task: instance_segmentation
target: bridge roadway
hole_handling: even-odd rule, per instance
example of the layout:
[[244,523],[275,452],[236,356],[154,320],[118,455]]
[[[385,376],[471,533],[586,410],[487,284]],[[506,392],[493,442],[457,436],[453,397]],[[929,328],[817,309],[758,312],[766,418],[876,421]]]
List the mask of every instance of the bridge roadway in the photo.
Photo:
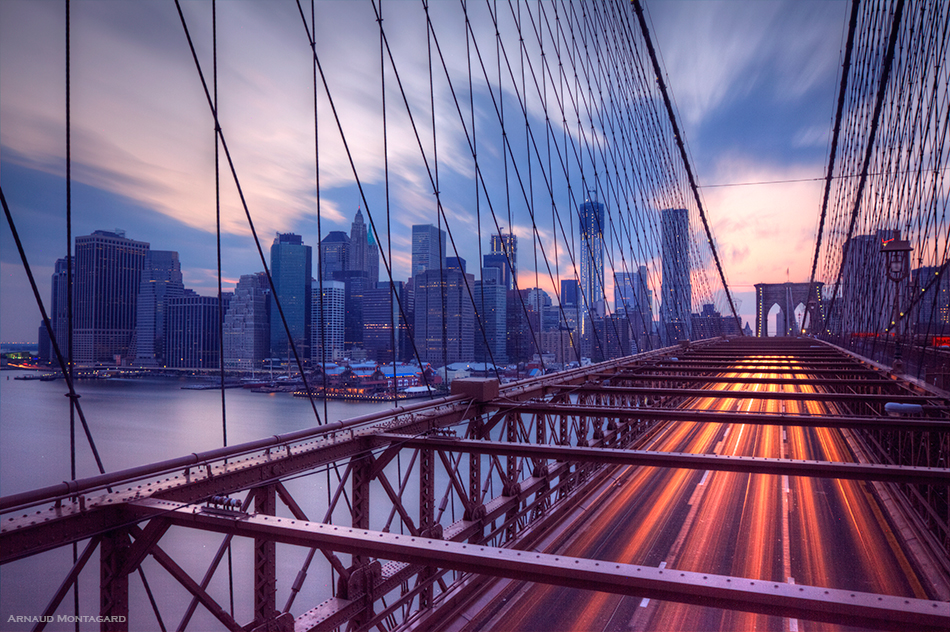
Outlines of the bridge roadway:
[[[225,629],[321,631],[338,629],[422,630],[829,629],[828,621],[878,629],[950,629],[950,570],[947,562],[950,425],[946,398],[828,348],[807,342],[719,341],[660,351],[501,387],[491,382],[458,382],[451,397],[127,470],[0,498],[0,564],[85,541],[80,559],[50,600],[45,614],[61,612],[60,604],[98,546],[101,618],[133,616],[138,629],[149,629],[146,610],[129,603],[129,577],[151,557]],[[207,585],[227,546],[223,543],[200,585],[166,550],[185,541],[162,542],[171,527],[212,531],[254,542],[253,619],[241,624]],[[315,504],[310,489],[291,480],[336,463],[342,465],[335,491],[327,484],[328,505]],[[277,546],[311,552],[288,596],[291,576],[277,572]],[[886,400],[921,405],[919,417],[883,417]],[[303,585],[315,553],[326,575]],[[812,362],[823,367],[818,380],[807,370]]]
[[[560,553],[569,556],[742,577],[927,599],[929,595],[922,578],[900,543],[900,537],[868,482],[794,476],[626,466],[616,472],[615,483],[585,505],[594,511]],[[475,624],[459,625],[457,629],[523,631],[704,630],[824,630],[849,629],[843,626],[539,584],[525,584],[500,592],[488,615],[469,613]],[[795,426],[680,422],[667,425],[642,448],[662,452],[750,456],[841,462],[855,461],[855,441],[839,429]],[[689,409],[831,416],[842,413],[827,399],[807,399],[807,395],[824,392],[819,385],[774,383],[793,378],[773,366],[783,361],[773,357],[761,374],[753,368],[720,374],[729,381],[711,381],[705,389],[719,392],[716,396],[692,397],[683,406]],[[743,387],[734,379],[764,380],[738,399],[727,395]],[[785,400],[765,399],[775,391],[790,393]]]

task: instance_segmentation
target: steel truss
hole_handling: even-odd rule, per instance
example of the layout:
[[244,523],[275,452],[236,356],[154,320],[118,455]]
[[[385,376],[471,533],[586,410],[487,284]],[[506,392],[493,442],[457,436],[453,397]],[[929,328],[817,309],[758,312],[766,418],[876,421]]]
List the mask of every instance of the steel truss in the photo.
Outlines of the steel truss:
[[[882,628],[946,629],[950,624],[947,602],[892,597],[571,558],[528,551],[621,465],[723,470],[878,481],[906,506],[921,535],[945,555],[947,548],[950,419],[945,396],[903,381],[823,344],[721,341],[714,344],[664,350],[500,387],[494,380],[456,381],[454,396],[365,417],[1,498],[0,562],[5,563],[87,540],[81,555],[50,600],[47,612],[54,611],[98,548],[100,557],[100,615],[109,620],[129,616],[129,578],[150,556],[193,597],[178,626],[183,629],[199,605],[228,630],[392,629],[440,608],[451,608],[460,589],[479,591],[481,577],[505,577],[697,604]],[[637,447],[667,424],[684,421],[851,427],[872,462],[842,463],[648,452]],[[741,361],[745,355],[762,356],[766,348],[783,357],[794,356],[803,376],[828,373],[820,396],[840,413],[832,416],[730,413],[688,410],[695,398],[714,396],[728,375],[790,365]],[[236,536],[253,542],[253,621],[236,621],[208,586],[228,545]],[[195,581],[161,545],[171,526],[226,534],[202,581]],[[309,550],[296,579],[277,576],[278,543]],[[320,602],[293,608],[299,596],[306,594],[309,576],[333,588]],[[921,403],[916,417],[882,417],[884,401]],[[315,471],[327,476],[326,499],[318,502],[300,486],[317,478]],[[721,396],[738,399],[764,396],[747,391],[723,391]],[[774,401],[800,399],[800,394],[775,392]],[[276,599],[282,586],[290,586],[285,604]],[[708,388],[676,388],[685,382]],[[102,629],[119,629],[107,620]]]

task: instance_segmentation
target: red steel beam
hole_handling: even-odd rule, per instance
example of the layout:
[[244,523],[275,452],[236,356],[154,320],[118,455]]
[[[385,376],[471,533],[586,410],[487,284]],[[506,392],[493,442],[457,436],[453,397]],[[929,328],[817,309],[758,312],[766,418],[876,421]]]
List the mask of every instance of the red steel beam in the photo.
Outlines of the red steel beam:
[[290,545],[330,548],[337,551],[461,571],[654,599],[885,630],[912,626],[918,630],[950,630],[950,612],[943,602],[683,571],[579,558],[401,535],[263,515],[243,514],[233,517],[206,512],[198,507],[154,499],[133,502],[148,515],[158,511],[177,525],[253,538],[268,538]]

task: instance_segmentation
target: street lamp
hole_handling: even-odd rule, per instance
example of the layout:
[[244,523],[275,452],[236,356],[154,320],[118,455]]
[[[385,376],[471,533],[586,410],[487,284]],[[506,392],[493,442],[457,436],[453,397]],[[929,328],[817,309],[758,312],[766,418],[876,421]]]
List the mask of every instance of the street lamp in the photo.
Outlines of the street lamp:
[[898,234],[895,230],[895,237],[888,240],[882,240],[881,251],[884,255],[887,278],[894,283],[892,317],[890,329],[895,329],[895,352],[893,370],[896,374],[902,370],[900,335],[900,322],[901,314],[899,310],[900,294],[900,283],[909,276],[909,254],[912,249],[909,241],[898,239]]

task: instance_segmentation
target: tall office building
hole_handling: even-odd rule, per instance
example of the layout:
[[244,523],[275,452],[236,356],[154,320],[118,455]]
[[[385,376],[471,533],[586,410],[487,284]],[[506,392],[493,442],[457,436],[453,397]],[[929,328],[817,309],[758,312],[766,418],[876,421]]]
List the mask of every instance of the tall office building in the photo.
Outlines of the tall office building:
[[411,274],[413,278],[422,272],[429,270],[437,270],[444,264],[444,260],[447,255],[446,250],[446,232],[431,225],[412,225],[412,253]]
[[178,252],[150,250],[147,255],[140,283],[137,302],[135,364],[142,366],[165,366],[162,361],[164,345],[165,307],[167,299],[184,295],[184,288]]
[[517,264],[517,237],[513,232],[503,233],[491,236],[490,245],[490,254],[484,255],[483,267],[496,267],[502,272],[502,282],[506,290],[515,289],[518,269]]
[[378,362],[387,363],[404,360],[411,356],[411,349],[408,343],[408,324],[405,319],[397,301],[403,298],[406,283],[398,281],[391,286],[388,282],[378,282],[375,288],[364,291],[363,320],[363,347],[367,353],[367,357]]
[[576,279],[563,279],[560,283],[561,287],[560,298],[560,302],[562,306],[575,308],[579,305],[580,301],[579,285]]
[[414,278],[415,288],[415,321],[413,331],[416,346],[423,362],[429,362],[438,367],[455,362],[471,361],[474,356],[472,331],[475,327],[473,305],[466,286],[474,287],[474,277],[457,269],[440,270],[436,268],[421,272]]
[[506,306],[507,292],[498,269],[485,267],[482,271],[482,279],[476,282],[473,290],[474,308],[482,327],[476,325],[473,332],[474,359],[479,362],[492,362],[498,365],[507,364],[506,339],[507,305]]
[[644,350],[645,337],[653,333],[653,313],[652,309],[653,293],[648,284],[648,271],[646,266],[640,266],[636,272],[626,272],[617,274],[615,282],[615,312],[617,316],[627,318],[632,329],[639,350]]
[[293,356],[288,345],[288,337],[275,302],[275,298],[280,302],[293,342],[303,357],[307,355],[305,348],[309,341],[312,262],[311,247],[304,245],[300,236],[295,234],[278,234],[271,248],[271,275],[275,291],[271,296],[270,354],[274,357],[289,358]]
[[311,363],[336,362],[344,358],[345,285],[339,281],[314,281],[311,286],[312,297],[310,318],[312,335],[311,356]]
[[586,200],[578,209],[580,236],[580,290],[583,296],[579,306],[593,317],[604,316],[604,248],[605,206],[594,198]]
[[691,307],[691,275],[689,244],[689,214],[687,209],[664,209],[661,213],[661,252],[662,256],[661,305],[663,344],[675,344],[678,340],[690,338]]
[[346,270],[365,271],[368,282],[366,288],[373,288],[379,279],[379,249],[372,235],[368,230],[368,226],[364,223],[361,209],[358,209],[351,227],[349,238],[349,249],[347,253],[347,261]]
[[950,333],[950,274],[940,272],[942,266],[928,266],[918,268],[911,271],[911,285],[913,296],[918,296],[917,302],[910,315],[909,326],[915,329],[914,333],[927,335],[934,334],[945,334]]
[[[856,332],[882,332],[888,327],[891,320],[891,309],[868,309],[868,305],[893,305],[894,284],[886,278],[885,257],[881,250],[884,241],[893,238],[892,230],[878,230],[875,234],[855,235],[842,246],[847,254],[841,270],[840,292],[836,307],[840,312],[843,331]],[[907,282],[901,282],[900,289],[906,294]]]
[[124,362],[135,350],[130,348],[137,318],[137,301],[142,273],[149,247],[148,243],[127,239],[123,230],[114,232],[98,230],[89,235],[77,237],[75,241],[75,267],[74,356],[78,364],[111,364]]
[[338,273],[348,269],[350,245],[351,239],[344,231],[331,231],[326,237],[321,240],[319,250],[319,276],[325,280],[335,280]]
[[270,326],[268,307],[270,288],[266,275],[262,272],[256,274],[242,275],[235,289],[226,314],[223,327],[224,339],[225,368],[252,370],[263,368],[264,360],[269,356]]
[[[51,278],[51,298],[49,314],[50,323],[58,346],[65,359],[68,359],[68,275],[66,258],[59,258],[55,263],[54,272]],[[55,363],[56,359],[48,333],[42,338],[43,343],[39,351],[41,359]],[[40,331],[45,331],[45,326],[41,324]]]
[[[213,369],[219,367],[220,340],[218,323],[219,319],[219,302],[217,297],[200,296],[187,289],[185,295],[167,298],[165,305],[166,317],[163,355],[165,366],[175,368]],[[232,294],[227,292],[223,297],[226,309]]]

